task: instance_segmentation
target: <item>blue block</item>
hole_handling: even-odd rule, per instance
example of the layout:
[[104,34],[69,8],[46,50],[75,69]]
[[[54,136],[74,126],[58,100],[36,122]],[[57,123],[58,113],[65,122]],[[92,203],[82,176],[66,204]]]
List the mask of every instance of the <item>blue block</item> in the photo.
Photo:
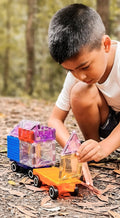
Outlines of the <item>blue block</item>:
[[19,146],[20,148],[19,143],[19,139],[15,137],[11,136],[7,136],[7,157],[12,160],[18,162],[20,161],[20,151]]

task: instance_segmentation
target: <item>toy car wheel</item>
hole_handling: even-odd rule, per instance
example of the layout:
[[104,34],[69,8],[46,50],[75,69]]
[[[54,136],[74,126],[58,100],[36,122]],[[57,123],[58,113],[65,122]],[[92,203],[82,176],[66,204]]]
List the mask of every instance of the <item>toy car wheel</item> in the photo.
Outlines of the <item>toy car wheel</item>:
[[60,165],[60,161],[57,159],[55,163],[55,167],[59,167]]
[[34,176],[34,185],[35,187],[39,187],[43,184],[42,183],[39,178],[38,176]]
[[79,190],[80,189],[76,186],[73,193],[72,191],[71,194],[73,196],[78,196]]
[[11,169],[13,172],[17,172],[18,168],[18,166],[16,162],[12,162],[11,165]]
[[54,186],[50,186],[49,190],[49,194],[50,196],[53,200],[57,199],[58,195],[58,189],[54,188]]
[[34,175],[33,177],[33,170],[31,169],[28,170],[28,175],[30,179],[33,179]]

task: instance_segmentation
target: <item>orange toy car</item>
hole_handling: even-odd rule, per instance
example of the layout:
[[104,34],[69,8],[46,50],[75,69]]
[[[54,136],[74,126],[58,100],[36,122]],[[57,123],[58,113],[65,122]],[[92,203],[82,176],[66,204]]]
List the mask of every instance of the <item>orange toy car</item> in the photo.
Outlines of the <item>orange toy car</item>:
[[43,184],[45,184],[49,186],[49,194],[52,199],[57,199],[58,196],[67,192],[68,192],[75,196],[78,195],[78,190],[79,192],[77,185],[81,183],[80,179],[82,168],[82,164],[78,162],[77,158],[75,154],[68,154],[70,155],[65,155],[61,157],[61,161],[60,166],[59,168],[55,167],[45,168],[33,169],[34,181],[34,186],[39,187]]

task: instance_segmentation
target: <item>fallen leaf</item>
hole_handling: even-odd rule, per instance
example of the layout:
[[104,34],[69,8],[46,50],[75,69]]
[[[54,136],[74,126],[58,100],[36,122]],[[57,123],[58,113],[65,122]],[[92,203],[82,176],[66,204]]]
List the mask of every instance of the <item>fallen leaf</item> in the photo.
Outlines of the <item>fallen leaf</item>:
[[31,210],[33,211],[29,211],[24,208],[25,207],[19,206],[15,206],[18,210],[24,214],[25,214],[31,217],[32,215],[32,217],[36,217],[35,213],[36,215],[37,213],[38,212]]
[[7,148],[3,149],[0,151],[0,153],[7,153]]
[[81,180],[81,185],[85,186],[86,187],[92,191],[94,192],[92,193],[98,194],[102,194],[100,193],[102,192],[93,186],[89,185],[82,181]]
[[14,181],[10,180],[7,182],[11,185],[15,186],[16,184]]
[[1,186],[0,185],[0,189],[4,191],[9,191],[9,189],[5,187]]
[[9,190],[9,193],[16,196],[23,197],[26,195],[24,194],[21,192],[20,192],[13,190]]
[[26,188],[35,192],[42,192],[48,190],[46,188],[42,187],[38,188],[40,187],[36,187],[31,185],[25,185]]
[[107,169],[114,170],[114,167],[112,166],[108,166],[103,163],[89,163],[89,166],[94,166],[94,167]]
[[19,183],[20,184],[25,184],[23,185],[27,184],[25,185],[30,184],[34,181],[30,179],[31,178],[25,177],[23,178],[22,179]]
[[4,170],[0,172],[0,176],[2,177],[3,175],[8,173],[10,171],[6,169],[7,170],[2,169]]
[[120,170],[114,170],[114,172],[120,175]]
[[112,211],[108,211],[108,212],[112,217],[116,218],[120,218],[120,214],[119,214],[116,212]]
[[108,185],[107,186],[104,190],[101,190],[101,194],[103,194],[110,190],[114,189],[115,187],[116,186],[110,184]]
[[83,203],[85,202],[78,202],[80,203],[75,203],[76,205],[80,207],[84,207],[91,208],[99,206],[102,207],[100,206],[104,206],[107,204],[102,202],[97,202],[93,203],[89,202]]
[[[72,208],[72,210],[80,213],[88,214],[95,215],[96,217],[96,211],[95,210],[91,210],[85,209],[87,210],[83,209],[80,209]],[[97,217],[99,214],[99,218],[100,217],[104,215],[107,215],[107,212],[103,212],[105,213],[98,211],[97,210]],[[83,217],[84,217],[84,216],[83,215]]]
[[108,202],[108,196],[101,195],[97,195],[98,199],[102,200],[100,201]]
[[48,196],[46,197],[44,197],[41,201],[41,206],[45,205],[50,199],[50,197]]
[[55,211],[59,211],[61,209],[58,205],[58,207],[50,208],[42,208],[45,210],[55,212]]
[[36,217],[35,213],[36,215],[37,213],[37,211],[35,210],[28,210],[24,207],[22,206],[18,206],[11,203],[8,203],[9,206],[12,207],[16,208],[22,213],[30,217]]
[[0,114],[0,118],[6,117],[5,116],[5,114],[1,113]]

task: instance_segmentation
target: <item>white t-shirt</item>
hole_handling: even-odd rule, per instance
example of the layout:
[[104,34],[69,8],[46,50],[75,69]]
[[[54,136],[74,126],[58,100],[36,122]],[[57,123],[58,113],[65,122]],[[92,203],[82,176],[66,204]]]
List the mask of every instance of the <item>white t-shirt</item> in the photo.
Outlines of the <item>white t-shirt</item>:
[[[105,82],[101,84],[97,83],[96,84],[96,85],[98,88],[103,94],[109,106],[110,106],[116,111],[120,111],[120,42],[117,42],[117,46],[116,51],[114,62],[112,69],[108,77]],[[69,111],[70,109],[70,93],[72,88],[79,80],[74,77],[71,72],[68,72],[61,93],[60,93],[56,102],[57,107],[65,111]],[[81,83],[83,83],[82,81]]]
[[96,85],[103,94],[109,106],[110,106],[116,111],[120,111],[120,42],[117,42],[117,46],[116,51],[114,62],[112,69],[108,77],[105,82],[101,84],[97,83]]

